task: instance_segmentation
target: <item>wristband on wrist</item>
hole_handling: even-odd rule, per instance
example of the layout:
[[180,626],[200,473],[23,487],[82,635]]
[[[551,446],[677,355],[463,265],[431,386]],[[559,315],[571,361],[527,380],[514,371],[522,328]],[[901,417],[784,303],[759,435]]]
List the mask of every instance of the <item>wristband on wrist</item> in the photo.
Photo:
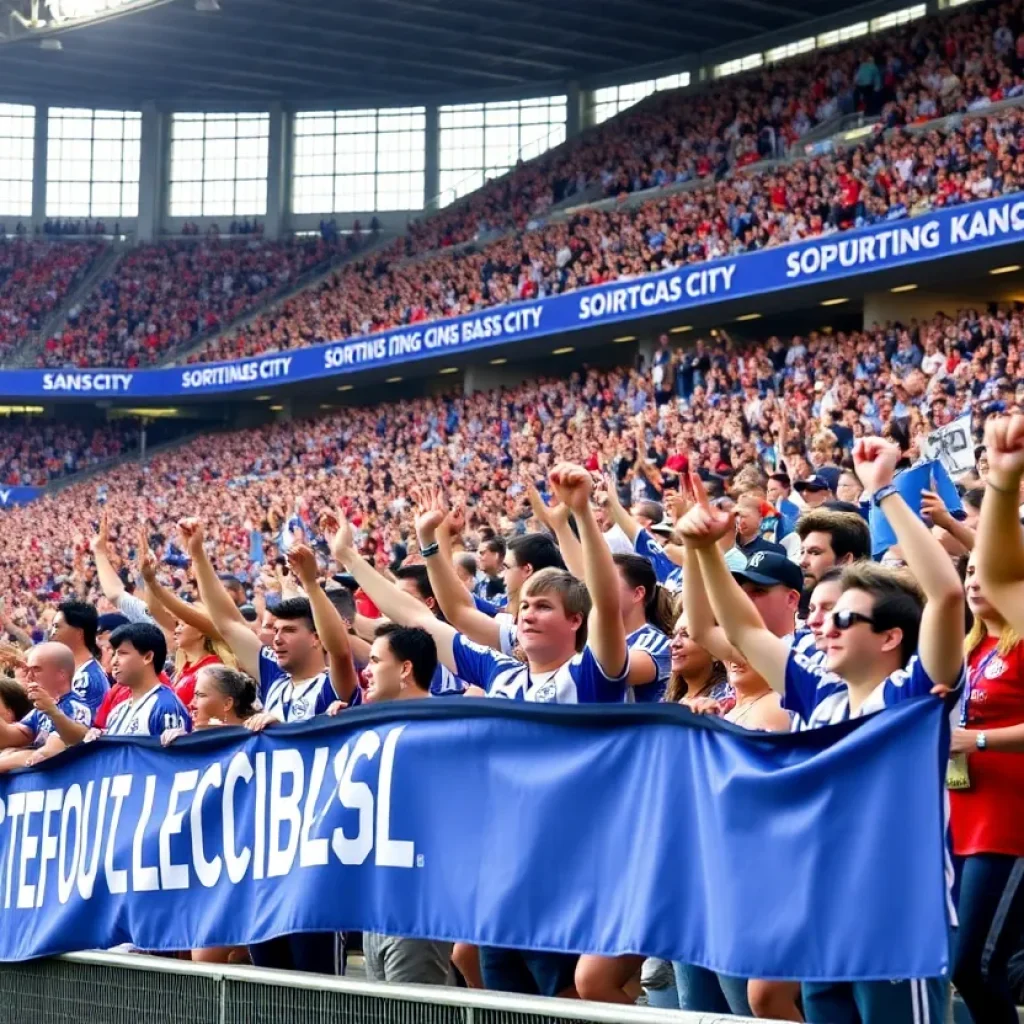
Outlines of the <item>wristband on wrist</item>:
[[891,483],[882,487],[872,495],[872,503],[876,508],[883,501],[891,495],[899,493],[895,484]]
[[423,558],[428,558],[436,555],[439,551],[439,543],[435,541],[427,545],[421,547],[420,553]]

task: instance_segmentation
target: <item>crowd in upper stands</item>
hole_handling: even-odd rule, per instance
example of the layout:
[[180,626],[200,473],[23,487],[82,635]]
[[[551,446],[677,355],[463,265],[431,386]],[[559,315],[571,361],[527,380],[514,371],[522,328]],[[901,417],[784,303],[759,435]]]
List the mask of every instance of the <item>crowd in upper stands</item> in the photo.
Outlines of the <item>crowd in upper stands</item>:
[[173,349],[186,346],[223,327],[278,294],[304,274],[327,265],[342,248],[319,237],[301,237],[275,243],[256,236],[247,242],[208,240],[145,245],[127,252],[112,271],[80,304],[70,310],[66,325],[46,341],[38,364],[50,366],[124,365],[130,367],[151,365]]
[[92,243],[57,243],[17,237],[0,239],[0,358],[24,342],[31,333],[40,329],[47,315],[60,305],[71,289],[86,273],[101,251],[101,245]]
[[137,444],[139,426],[133,420],[121,420],[99,426],[89,427],[63,423],[41,423],[28,420],[20,423],[0,424],[0,484],[7,486],[44,486],[55,479],[76,473],[124,454]]

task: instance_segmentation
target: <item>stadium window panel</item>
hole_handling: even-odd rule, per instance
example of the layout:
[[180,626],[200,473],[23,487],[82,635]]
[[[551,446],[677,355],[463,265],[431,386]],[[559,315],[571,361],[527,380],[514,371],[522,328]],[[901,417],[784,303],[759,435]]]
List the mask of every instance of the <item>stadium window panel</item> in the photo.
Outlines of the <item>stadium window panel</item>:
[[765,57],[760,53],[754,53],[743,57],[724,62],[715,66],[713,70],[713,75],[716,79],[755,69],[763,65]]
[[176,217],[209,216],[260,216],[266,214],[269,134],[269,115],[265,113],[211,113],[207,114],[173,114],[171,122],[170,196],[169,213]]
[[565,140],[567,98],[563,95],[514,101],[441,106],[439,113],[440,173],[441,194],[438,205],[445,206],[480,187],[484,180],[503,175],[521,160],[530,160]]
[[[51,217],[133,217],[138,215],[138,193],[141,123],[141,113],[132,111],[93,110],[55,107],[48,111],[48,151],[46,193],[46,216]],[[135,185],[134,189],[126,190],[125,184]]]
[[861,21],[839,29],[820,34],[817,38],[817,44],[819,48],[829,47],[867,35],[869,31],[869,25],[867,21]]
[[658,86],[654,79],[598,89],[594,95],[594,123],[601,123],[634,105],[656,91]]
[[[425,154],[425,107],[301,113],[296,116],[293,182],[293,209],[295,213],[370,212],[381,210],[419,210],[423,205]],[[393,179],[399,172],[409,172],[400,188]]]
[[815,36],[811,36],[768,50],[765,54],[765,61],[770,64],[777,63],[814,50],[816,46]]
[[884,14],[872,19],[870,23],[870,31],[875,32],[882,31],[917,20],[925,16],[927,9],[926,4],[918,4],[913,6]]

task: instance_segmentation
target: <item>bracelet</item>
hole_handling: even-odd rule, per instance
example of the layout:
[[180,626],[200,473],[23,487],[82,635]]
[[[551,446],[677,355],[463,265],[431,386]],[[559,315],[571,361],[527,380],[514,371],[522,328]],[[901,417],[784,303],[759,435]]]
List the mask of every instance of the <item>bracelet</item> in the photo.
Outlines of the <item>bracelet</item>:
[[439,551],[439,543],[436,541],[421,548],[420,553],[423,558],[428,558],[436,555]]
[[1020,490],[1019,486],[1015,489],[1009,489],[1000,487],[996,484],[992,483],[990,479],[986,479],[986,487],[988,487],[999,493],[1010,496],[1017,496]]

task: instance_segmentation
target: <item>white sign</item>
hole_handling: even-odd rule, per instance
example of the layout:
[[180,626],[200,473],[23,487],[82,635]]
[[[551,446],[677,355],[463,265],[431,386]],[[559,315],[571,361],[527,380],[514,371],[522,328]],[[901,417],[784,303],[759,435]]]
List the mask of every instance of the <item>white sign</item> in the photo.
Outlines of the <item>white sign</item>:
[[971,428],[971,414],[967,412],[954,421],[932,432],[925,439],[921,454],[925,460],[939,460],[952,477],[974,470],[976,464]]

